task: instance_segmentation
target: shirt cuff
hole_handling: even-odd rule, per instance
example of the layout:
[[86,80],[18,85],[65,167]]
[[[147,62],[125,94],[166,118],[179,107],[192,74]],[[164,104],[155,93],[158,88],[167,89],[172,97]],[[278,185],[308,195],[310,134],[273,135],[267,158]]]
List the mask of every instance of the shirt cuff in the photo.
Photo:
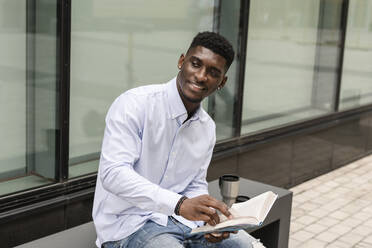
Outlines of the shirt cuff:
[[168,190],[163,189],[160,187],[159,186],[156,198],[158,201],[157,208],[158,206],[157,212],[159,212],[168,215],[166,216],[170,216],[175,213],[174,212],[176,206],[182,195],[176,193]]

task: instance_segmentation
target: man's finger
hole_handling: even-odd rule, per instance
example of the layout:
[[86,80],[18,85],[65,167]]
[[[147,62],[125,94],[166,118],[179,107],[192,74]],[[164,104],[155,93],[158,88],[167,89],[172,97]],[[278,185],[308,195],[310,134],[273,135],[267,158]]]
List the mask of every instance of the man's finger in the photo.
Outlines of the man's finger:
[[201,212],[210,216],[214,215],[212,214],[217,214],[217,213],[216,209],[206,206],[201,205],[200,207],[199,205],[199,208],[200,212]]
[[205,238],[208,242],[214,243],[221,242],[222,240],[222,235],[220,236],[214,236],[216,235],[220,235],[218,234],[207,234],[206,233]]
[[206,203],[208,206],[218,210],[227,217],[231,216],[231,214],[228,210],[228,208],[226,204],[222,202],[217,200],[214,198],[210,196],[209,195],[206,199],[207,201]]
[[223,232],[222,237],[224,239],[225,239],[229,238],[230,234],[229,232]]
[[211,220],[213,226],[219,223],[220,221],[220,219],[218,215],[216,210],[209,207],[204,207],[204,206],[200,208],[201,212],[209,216]]
[[205,222],[211,225],[214,225],[210,223],[212,222],[210,221],[212,221],[210,217],[210,216],[204,214],[200,214],[197,219]]

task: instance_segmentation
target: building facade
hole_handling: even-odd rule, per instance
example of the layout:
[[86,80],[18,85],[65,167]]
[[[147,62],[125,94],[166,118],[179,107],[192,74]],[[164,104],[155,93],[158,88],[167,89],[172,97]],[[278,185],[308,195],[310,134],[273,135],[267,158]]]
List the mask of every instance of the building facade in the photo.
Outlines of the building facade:
[[196,32],[208,30],[219,32],[232,43],[237,55],[228,73],[228,83],[223,89],[203,102],[203,106],[215,121],[217,129],[217,142],[208,174],[208,180],[213,180],[226,173],[232,173],[262,182],[287,188],[332,170],[372,152],[372,0],[178,0],[135,0],[0,0],[0,239],[5,247],[11,247],[90,221],[93,195],[104,127],[104,117],[112,101],[124,91],[137,86],[165,82],[176,76],[178,57],[186,50]]

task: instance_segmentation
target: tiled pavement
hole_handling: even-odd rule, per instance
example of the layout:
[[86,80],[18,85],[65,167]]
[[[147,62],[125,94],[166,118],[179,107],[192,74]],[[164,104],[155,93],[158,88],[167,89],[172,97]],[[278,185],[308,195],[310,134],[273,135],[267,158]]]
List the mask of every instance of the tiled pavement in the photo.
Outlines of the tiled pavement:
[[330,248],[346,248],[350,247],[361,248],[372,248],[372,155],[359,160],[331,172],[296,186],[291,189],[294,193],[292,209],[292,214],[289,247],[298,248],[306,247],[313,248],[329,247]]

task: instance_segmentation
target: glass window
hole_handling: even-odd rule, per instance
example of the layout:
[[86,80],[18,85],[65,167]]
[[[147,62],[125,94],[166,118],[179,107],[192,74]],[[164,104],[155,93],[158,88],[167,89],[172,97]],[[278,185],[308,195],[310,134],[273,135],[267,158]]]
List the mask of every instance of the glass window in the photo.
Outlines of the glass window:
[[50,183],[55,180],[56,106],[56,4],[52,1],[22,1],[0,0],[0,125],[0,195],[8,194],[14,192]]
[[359,1],[349,1],[349,2],[346,37],[345,44],[343,67],[340,97],[340,109],[342,110],[350,108],[372,103],[372,0],[361,0]]
[[158,1],[154,0],[139,1],[119,0],[100,1],[96,0],[80,0],[72,1],[71,50],[70,125],[69,169],[70,177],[77,176],[96,171],[105,124],[104,119],[108,109],[114,99],[126,90],[141,85],[167,82],[177,74],[177,62],[181,53],[185,52],[193,37],[198,31],[213,30],[214,0],[203,1],[195,0],[185,0],[181,1],[167,0]]
[[280,126],[297,121],[319,116],[333,111],[337,70],[337,62],[339,51],[339,26],[341,1],[289,0],[278,1],[274,0],[251,0],[246,57],[243,105],[241,134],[246,134]]
[[[227,73],[228,80],[224,88],[209,97],[209,113],[215,121],[216,125],[216,135],[217,141],[233,137],[236,133],[235,118],[236,120],[235,102],[238,84],[238,57],[236,56]],[[220,1],[220,11],[218,19],[219,23],[219,33],[225,37],[232,45],[237,55],[238,47],[240,12],[240,0],[228,0],[226,1]]]

